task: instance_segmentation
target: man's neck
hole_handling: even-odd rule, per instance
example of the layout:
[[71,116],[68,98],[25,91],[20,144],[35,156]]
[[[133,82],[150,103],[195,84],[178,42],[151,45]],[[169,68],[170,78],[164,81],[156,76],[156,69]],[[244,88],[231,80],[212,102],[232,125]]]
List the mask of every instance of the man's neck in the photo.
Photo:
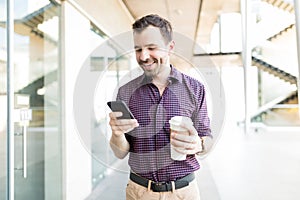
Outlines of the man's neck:
[[168,78],[170,74],[171,70],[170,64],[169,64],[165,66],[164,66],[160,72],[160,73],[156,75],[158,76],[153,77],[152,83],[156,85],[157,84],[161,85],[165,85],[166,83],[167,81],[168,83]]
[[166,65],[163,69],[157,76],[153,77],[152,83],[159,89],[160,95],[162,95],[165,89],[168,85],[169,83],[168,78],[170,74],[171,70],[171,68],[169,64],[168,67]]

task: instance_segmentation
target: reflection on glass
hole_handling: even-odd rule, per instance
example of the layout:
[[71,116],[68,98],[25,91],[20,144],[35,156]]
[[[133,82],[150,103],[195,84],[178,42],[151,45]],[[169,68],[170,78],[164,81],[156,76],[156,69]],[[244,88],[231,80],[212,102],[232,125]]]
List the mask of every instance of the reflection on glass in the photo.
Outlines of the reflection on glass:
[[[36,200],[43,199],[62,199],[61,184],[61,146],[60,113],[60,103],[58,74],[59,64],[59,26],[60,10],[58,5],[48,0],[15,0],[15,18],[14,23],[15,31],[14,35],[10,35],[14,40],[14,47],[13,52],[15,72],[12,76],[14,77],[15,101],[14,109],[20,113],[14,120],[15,133],[9,133],[14,135],[14,152],[15,196],[15,200],[26,199]],[[5,199],[5,186],[7,172],[6,169],[6,158],[7,154],[6,149],[6,98],[7,93],[6,88],[7,79],[6,70],[6,53],[7,49],[6,44],[5,29],[6,25],[4,0],[0,0],[0,100],[0,108],[1,112],[0,123],[0,176],[1,180],[0,193],[0,199]],[[28,113],[32,113],[28,119]]]
[[[107,117],[109,110],[106,104],[106,102],[112,99],[115,91],[115,89],[124,77],[131,78],[128,74],[131,68],[130,64],[133,58],[131,53],[124,55],[119,55],[120,47],[111,40],[104,41],[101,38],[101,43],[98,43],[98,46],[95,46],[94,50],[87,59],[89,70],[94,74],[98,74],[98,81],[95,89],[93,102],[94,102],[93,118],[91,120],[91,124],[93,124],[91,132],[92,149],[91,150],[93,158],[92,163],[92,182],[94,188],[101,180],[105,180],[105,176],[108,170],[117,160],[112,151],[109,145],[110,131],[108,124]],[[93,43],[97,43],[103,35],[99,29],[92,23],[92,29],[90,30],[97,34],[91,34],[98,37],[93,38]]]

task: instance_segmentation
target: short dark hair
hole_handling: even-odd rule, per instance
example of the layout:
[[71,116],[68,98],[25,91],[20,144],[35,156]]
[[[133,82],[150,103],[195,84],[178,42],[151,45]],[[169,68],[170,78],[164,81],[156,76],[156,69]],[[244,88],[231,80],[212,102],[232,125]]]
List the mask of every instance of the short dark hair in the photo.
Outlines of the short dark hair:
[[153,26],[159,28],[162,35],[166,43],[170,42],[173,38],[173,34],[172,27],[170,23],[170,22],[156,14],[149,14],[135,21],[132,26],[134,32],[138,32],[139,33],[141,32],[149,26]]

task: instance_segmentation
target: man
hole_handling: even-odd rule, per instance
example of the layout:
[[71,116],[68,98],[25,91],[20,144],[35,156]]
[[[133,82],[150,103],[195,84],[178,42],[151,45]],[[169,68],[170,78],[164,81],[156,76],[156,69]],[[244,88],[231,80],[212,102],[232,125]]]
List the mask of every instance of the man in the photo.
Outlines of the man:
[[[142,75],[119,88],[117,99],[125,101],[136,119],[117,119],[123,114],[119,112],[114,112],[110,113],[110,124],[112,131],[112,136],[110,140],[110,144],[113,151],[118,158],[123,159],[129,152],[129,165],[131,169],[130,178],[126,191],[126,200],[149,199],[185,199],[195,200],[200,199],[198,188],[194,172],[200,168],[200,166],[196,158],[196,154],[204,154],[209,149],[211,145],[210,141],[212,137],[210,129],[210,123],[207,112],[204,86],[198,81],[176,70],[175,66],[170,64],[170,55],[175,45],[172,34],[172,28],[169,22],[157,15],[147,15],[137,20],[133,25],[133,35],[136,60],[144,72]],[[192,119],[193,125],[182,124],[182,126],[188,129],[189,135],[183,135],[170,132],[170,127],[169,120],[174,116],[186,116]],[[182,161],[172,160],[170,156],[170,137],[172,137],[172,144],[178,152],[186,154],[186,159]]]

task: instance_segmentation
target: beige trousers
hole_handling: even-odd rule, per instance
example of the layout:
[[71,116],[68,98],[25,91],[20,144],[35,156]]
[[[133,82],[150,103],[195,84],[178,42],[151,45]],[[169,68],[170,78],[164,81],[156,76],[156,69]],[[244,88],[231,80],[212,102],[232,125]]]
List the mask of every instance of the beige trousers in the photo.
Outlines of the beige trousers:
[[178,189],[172,192],[173,191],[167,192],[154,192],[130,180],[129,181],[126,190],[126,200],[200,200],[200,195],[197,182],[198,181],[194,180],[187,186],[183,188]]

